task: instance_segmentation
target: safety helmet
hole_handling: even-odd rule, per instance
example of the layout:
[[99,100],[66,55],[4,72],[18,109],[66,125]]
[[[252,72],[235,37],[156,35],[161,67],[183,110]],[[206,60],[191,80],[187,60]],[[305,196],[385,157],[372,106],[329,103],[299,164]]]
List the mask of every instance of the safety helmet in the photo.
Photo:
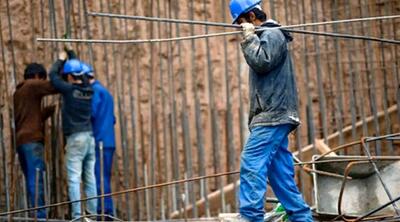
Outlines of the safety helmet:
[[70,75],[78,76],[83,75],[81,62],[77,59],[71,59],[66,61],[63,67],[63,74],[72,74]]
[[250,11],[259,4],[261,3],[261,0],[231,0],[230,5],[230,10],[233,20],[233,24],[237,22],[238,18],[244,13],[246,13]]
[[92,77],[94,76],[93,71],[93,67],[90,65],[84,62],[81,62],[82,68],[82,70],[83,74],[88,75],[86,76]]

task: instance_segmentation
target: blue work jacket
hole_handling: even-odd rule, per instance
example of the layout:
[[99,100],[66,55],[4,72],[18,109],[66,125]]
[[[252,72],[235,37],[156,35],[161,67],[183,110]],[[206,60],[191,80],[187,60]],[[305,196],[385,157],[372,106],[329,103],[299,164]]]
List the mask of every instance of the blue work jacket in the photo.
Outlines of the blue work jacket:
[[92,87],[94,92],[92,102],[92,113],[91,118],[93,129],[93,133],[95,138],[96,146],[97,147],[99,146],[99,142],[102,141],[104,148],[115,148],[115,133],[114,126],[115,122],[113,98],[109,91],[97,80],[92,84]]

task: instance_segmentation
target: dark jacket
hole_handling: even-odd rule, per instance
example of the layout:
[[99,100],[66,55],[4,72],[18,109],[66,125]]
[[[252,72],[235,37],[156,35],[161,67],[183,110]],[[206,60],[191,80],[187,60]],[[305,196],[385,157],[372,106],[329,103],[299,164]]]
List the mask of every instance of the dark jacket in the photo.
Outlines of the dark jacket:
[[63,131],[65,136],[68,136],[74,133],[92,131],[91,118],[91,107],[93,91],[90,84],[71,84],[63,80],[60,73],[63,66],[64,62],[58,59],[51,68],[50,73],[50,78],[51,82],[55,89],[61,93],[63,98],[62,111],[62,117]]
[[114,126],[115,122],[113,98],[109,91],[97,80],[92,84],[92,86],[94,93],[92,101],[92,120],[93,132],[95,139],[96,143],[96,147],[99,146],[99,141],[103,142],[103,146],[106,148],[115,148],[115,133]]
[[[296,126],[299,124],[298,105],[298,99],[297,90],[294,72],[290,54],[288,48],[288,44],[292,39],[289,34],[278,29],[272,28],[251,36],[241,43],[243,54],[250,68],[249,81],[250,87],[249,91],[250,97],[249,129],[256,126],[271,126],[283,124],[292,124]],[[262,25],[274,27],[278,24],[270,20]]]
[[54,106],[50,106],[43,108],[41,107],[42,98],[48,95],[58,93],[56,91],[49,81],[43,80],[30,79],[22,82],[17,85],[14,95],[14,110],[16,133],[16,145],[19,146],[23,144],[37,142],[44,142],[44,122],[54,111]]

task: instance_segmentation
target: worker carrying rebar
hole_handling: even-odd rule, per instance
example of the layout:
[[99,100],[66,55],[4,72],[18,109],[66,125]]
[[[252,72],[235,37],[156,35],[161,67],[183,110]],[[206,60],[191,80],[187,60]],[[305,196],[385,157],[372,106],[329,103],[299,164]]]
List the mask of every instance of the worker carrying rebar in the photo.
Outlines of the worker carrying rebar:
[[[101,191],[105,194],[111,193],[111,179],[112,165],[115,148],[115,133],[114,126],[116,122],[115,119],[113,98],[110,92],[101,84],[99,80],[95,79],[94,71],[92,66],[82,62],[83,72],[89,79],[89,81],[92,86],[94,92],[92,100],[92,112],[91,117],[93,132],[95,140],[96,161],[95,166],[95,172],[98,196],[102,194]],[[99,198],[97,210],[98,214],[104,214],[112,216],[114,215],[113,210],[113,205],[112,196],[104,197],[104,207],[101,199]],[[103,172],[103,181],[101,181],[101,172]],[[102,156],[101,158],[100,146],[102,146]],[[111,218],[106,217],[106,220]],[[103,207],[104,212],[101,211]]]
[[[88,198],[93,197],[97,195],[96,183],[94,170],[95,160],[95,144],[92,131],[91,116],[91,111],[93,91],[87,77],[83,73],[81,62],[75,58],[74,52],[68,49],[68,56],[66,51],[61,52],[58,59],[52,66],[50,72],[50,78],[54,88],[62,94],[63,103],[62,108],[62,123],[64,136],[66,137],[66,148],[65,161],[67,174],[68,192],[70,201],[75,201],[81,199],[80,189],[81,177],[83,182],[83,188]],[[81,214],[81,202],[72,203],[71,210],[72,219],[80,218]],[[94,199],[86,201],[86,211],[90,214],[96,214],[97,210],[97,200]]]
[[[296,185],[294,178],[294,165],[291,152],[288,151],[288,136],[299,124],[297,89],[295,79],[295,75],[288,47],[288,43],[292,41],[291,34],[273,27],[281,26],[276,22],[268,18],[260,6],[261,0],[231,0],[230,7],[233,23],[240,24],[243,29],[243,40],[241,44],[242,51],[246,61],[250,68],[249,79],[250,106],[249,119],[250,134],[241,154],[239,201],[239,207],[241,220],[248,221],[263,221],[265,197],[267,186],[267,179],[274,193],[281,203],[292,222],[306,222],[313,221],[310,209],[303,199]],[[268,27],[272,28],[257,33],[255,26]]]
[[[44,156],[44,127],[46,119],[54,113],[55,106],[49,106],[42,108],[42,100],[45,96],[58,93],[47,79],[47,72],[42,64],[32,63],[26,66],[24,73],[24,81],[18,84],[14,96],[14,110],[16,133],[16,141],[17,151],[22,171],[25,177],[28,205],[31,208],[37,206],[42,206],[45,204],[44,195],[44,182],[43,178],[46,167]],[[37,210],[36,218],[46,218],[46,209]]]

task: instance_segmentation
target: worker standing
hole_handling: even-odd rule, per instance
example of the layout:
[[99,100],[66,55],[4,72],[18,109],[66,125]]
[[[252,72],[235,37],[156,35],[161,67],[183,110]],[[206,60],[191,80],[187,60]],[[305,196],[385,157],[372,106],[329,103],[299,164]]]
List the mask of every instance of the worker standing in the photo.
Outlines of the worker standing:
[[[91,118],[92,124],[96,147],[96,157],[95,172],[98,196],[101,194],[101,172],[103,172],[103,194],[107,194],[111,193],[111,185],[112,165],[115,148],[115,132],[114,127],[115,121],[113,97],[109,91],[97,80],[95,78],[92,66],[82,62],[83,71],[88,77],[94,92],[92,102],[92,113]],[[113,201],[111,196],[109,196],[104,198],[104,214],[113,216]],[[101,169],[100,162],[100,143],[102,143],[103,151],[103,169]],[[102,200],[99,198],[97,210],[98,214],[102,213]],[[110,217],[105,219],[111,219]]]
[[[47,95],[58,93],[48,80],[46,82],[47,73],[43,65],[36,63],[31,63],[25,68],[23,81],[17,85],[14,95],[14,111],[16,131],[16,139],[17,151],[22,170],[25,177],[27,194],[28,194],[28,205],[30,208],[35,207],[37,197],[37,207],[44,206],[44,197],[43,174],[45,170],[44,151],[44,127],[46,119],[54,113],[55,106],[49,106],[42,109],[42,99]],[[46,218],[46,209],[41,209],[37,211],[37,218]],[[36,181],[38,182],[37,187],[38,194],[36,192]]]
[[[95,160],[95,145],[92,131],[91,116],[91,106],[93,91],[87,79],[82,70],[81,62],[76,59],[71,59],[67,60],[68,54],[64,51],[60,53],[59,58],[53,65],[50,72],[50,78],[53,85],[62,95],[63,103],[62,110],[63,132],[66,138],[66,152],[65,159],[67,174],[69,200],[74,201],[81,199],[80,190],[80,183],[82,177],[84,190],[88,198],[93,197],[97,195],[94,170]],[[97,206],[97,199],[86,200],[86,211],[90,214],[96,214]],[[81,216],[81,202],[72,203],[71,213],[74,220]]]
[[[294,176],[294,167],[292,155],[288,150],[288,135],[299,125],[297,89],[295,79],[295,75],[288,47],[288,44],[293,38],[286,32],[276,28],[280,25],[272,20],[268,20],[260,5],[261,0],[231,0],[230,9],[233,19],[233,23],[240,24],[243,29],[243,40],[241,44],[242,51],[246,61],[250,68],[249,79],[250,106],[249,121],[250,134],[241,155],[239,201],[239,207],[241,220],[248,221],[263,221],[264,211],[264,198],[267,187],[267,179],[275,194],[284,207],[292,222],[306,222],[313,221],[310,209],[303,199],[295,183]],[[255,33],[255,26],[269,27],[271,28]]]

